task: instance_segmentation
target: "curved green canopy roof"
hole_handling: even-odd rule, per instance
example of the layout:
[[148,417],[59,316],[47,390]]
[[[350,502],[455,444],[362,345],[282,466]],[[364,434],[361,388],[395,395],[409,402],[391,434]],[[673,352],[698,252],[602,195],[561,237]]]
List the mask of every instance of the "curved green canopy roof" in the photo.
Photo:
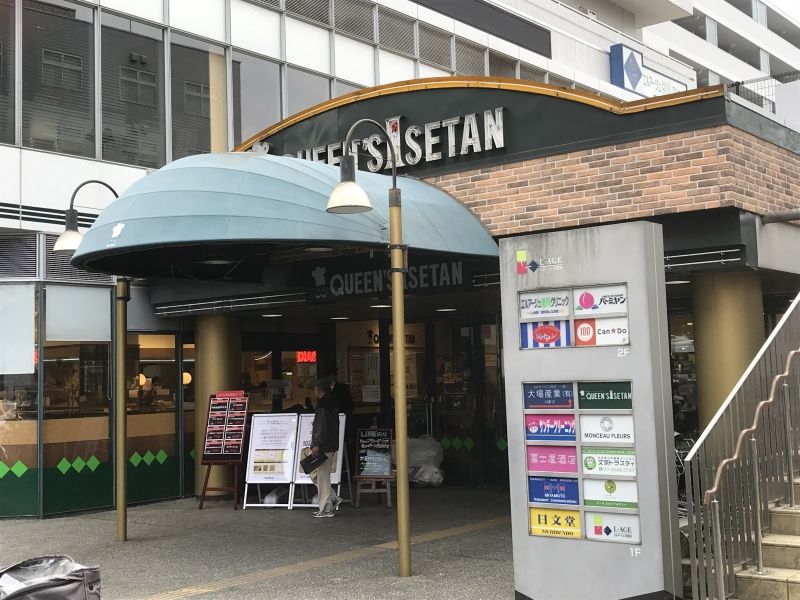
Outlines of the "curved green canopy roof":
[[[357,180],[373,202],[373,210],[362,214],[338,215],[325,212],[328,195],[339,182],[339,168],[317,162],[252,153],[201,154],[178,160],[134,183],[123,195],[104,210],[86,234],[71,262],[77,267],[92,271],[143,277],[176,276],[203,278],[202,265],[227,265],[231,271],[241,267],[240,278],[251,279],[245,272],[263,269],[278,251],[320,246],[354,248],[385,247],[388,243],[388,191],[392,182],[388,176],[358,171]],[[498,246],[477,218],[447,193],[418,179],[399,177],[397,186],[402,189],[404,242],[413,250],[485,257],[498,257]]]

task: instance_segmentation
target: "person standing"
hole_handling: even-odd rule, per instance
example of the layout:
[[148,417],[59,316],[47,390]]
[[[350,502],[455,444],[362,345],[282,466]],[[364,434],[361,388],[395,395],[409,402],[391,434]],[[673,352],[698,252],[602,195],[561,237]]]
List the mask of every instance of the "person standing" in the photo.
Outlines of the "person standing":
[[337,459],[336,454],[339,449],[339,420],[338,405],[335,398],[331,392],[331,381],[327,378],[322,378],[317,381],[315,388],[318,401],[312,427],[311,452],[315,457],[324,454],[328,459],[309,474],[318,491],[318,511],[312,515],[316,518],[322,518],[333,517],[342,500],[335,493],[331,484],[331,474]]

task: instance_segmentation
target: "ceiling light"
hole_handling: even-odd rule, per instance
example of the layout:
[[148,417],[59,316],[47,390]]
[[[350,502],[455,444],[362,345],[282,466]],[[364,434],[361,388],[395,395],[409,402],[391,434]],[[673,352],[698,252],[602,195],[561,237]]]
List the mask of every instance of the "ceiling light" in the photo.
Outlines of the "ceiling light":
[[331,320],[349,320],[349,317],[343,316],[339,316],[335,317],[331,317]]
[[665,284],[668,285],[677,285],[688,284],[692,282],[688,280],[673,280],[671,281],[666,281]]
[[455,308],[440,308],[435,310],[437,311],[435,312],[454,312],[458,310]]
[[210,258],[208,259],[200,260],[199,263],[206,265],[214,266],[225,265],[229,265],[234,264],[235,261],[229,259],[219,258]]
[[378,309],[391,308],[391,305],[389,304],[377,304],[369,306],[372,308]]
[[305,248],[306,252],[315,253],[326,253],[334,251],[332,247],[321,246],[313,246]]
[[283,316],[284,315],[278,314],[262,314],[261,316],[265,318],[279,318]]

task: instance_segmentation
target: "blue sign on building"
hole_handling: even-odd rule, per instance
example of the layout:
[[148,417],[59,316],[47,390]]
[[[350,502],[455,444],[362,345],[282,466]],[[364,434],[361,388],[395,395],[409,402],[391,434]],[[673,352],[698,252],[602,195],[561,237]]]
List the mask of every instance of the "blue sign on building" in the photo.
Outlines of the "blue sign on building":
[[531,476],[529,479],[529,501],[537,503],[571,505],[579,505],[579,488],[577,479],[550,477]]
[[524,404],[526,409],[569,409],[574,408],[575,404],[573,385],[572,383],[523,383],[523,390]]
[[642,53],[622,44],[615,44],[610,47],[610,82],[614,85],[644,97],[658,96],[687,91],[687,85],[668,76],[645,66]]

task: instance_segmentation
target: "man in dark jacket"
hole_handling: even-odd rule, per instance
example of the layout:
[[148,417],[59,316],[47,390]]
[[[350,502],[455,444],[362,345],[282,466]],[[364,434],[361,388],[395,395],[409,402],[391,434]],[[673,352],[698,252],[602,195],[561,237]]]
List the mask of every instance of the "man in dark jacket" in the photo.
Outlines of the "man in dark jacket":
[[333,517],[341,504],[341,500],[332,489],[330,477],[337,460],[336,453],[339,448],[339,415],[337,401],[331,393],[330,379],[324,378],[317,381],[315,388],[318,400],[312,427],[311,451],[316,457],[323,453],[327,456],[327,460],[309,475],[318,490],[319,510],[312,515],[316,518]]

